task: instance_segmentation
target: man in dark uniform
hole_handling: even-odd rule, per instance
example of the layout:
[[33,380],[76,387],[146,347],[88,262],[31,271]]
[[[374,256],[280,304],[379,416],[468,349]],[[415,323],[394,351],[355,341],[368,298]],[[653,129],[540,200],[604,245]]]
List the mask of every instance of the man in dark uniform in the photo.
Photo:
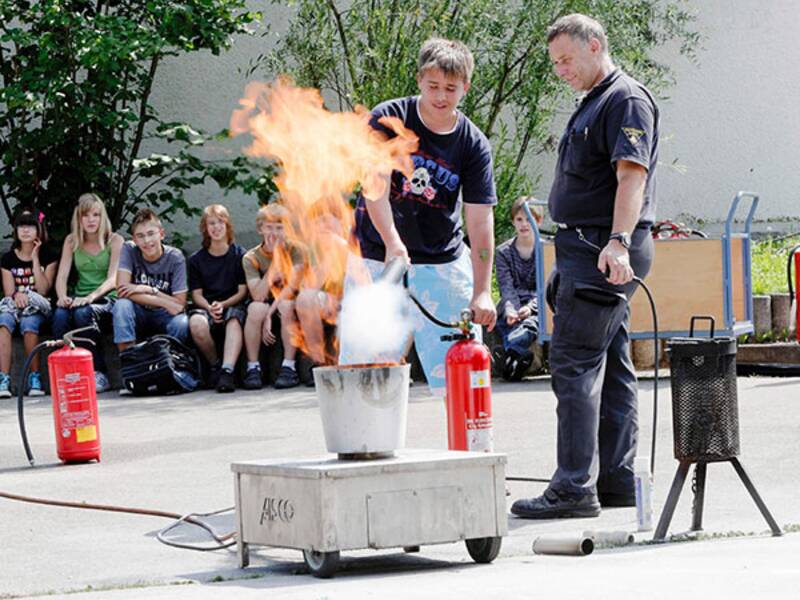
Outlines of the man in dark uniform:
[[524,518],[588,517],[599,515],[601,506],[631,506],[635,503],[632,465],[638,438],[637,383],[629,351],[629,299],[637,287],[632,277],[644,278],[652,263],[653,247],[650,231],[655,212],[655,172],[658,150],[658,109],[648,89],[613,65],[602,25],[587,16],[575,14],[559,18],[548,30],[549,53],[557,75],[578,92],[586,92],[560,140],[556,173],[549,199],[550,216],[560,227],[555,240],[557,271],[549,282],[548,297],[554,305],[553,333],[550,350],[552,385],[558,400],[557,470],[543,496],[515,501],[511,513]]

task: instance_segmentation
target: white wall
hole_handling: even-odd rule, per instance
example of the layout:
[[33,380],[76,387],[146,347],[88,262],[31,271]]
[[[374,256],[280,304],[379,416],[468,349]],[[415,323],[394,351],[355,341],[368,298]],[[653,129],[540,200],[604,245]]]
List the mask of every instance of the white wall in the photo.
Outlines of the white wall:
[[[756,218],[800,217],[800,122],[797,105],[800,97],[800,70],[795,29],[800,18],[800,0],[692,0],[698,15],[697,27],[706,36],[696,65],[679,56],[673,48],[663,48],[659,54],[674,67],[678,84],[663,93],[669,97],[660,101],[662,116],[662,142],[658,192],[659,218],[687,215],[711,221],[724,219],[731,197],[742,188],[760,193],[762,201]],[[231,51],[219,57],[201,53],[167,61],[161,69],[153,98],[164,119],[184,119],[208,131],[224,128],[247,83],[239,71],[269,43],[262,37],[239,38]],[[223,201],[233,210],[238,232],[252,231],[255,201],[232,195]],[[537,193],[546,198],[552,176],[552,156],[530,157],[531,168],[543,174]],[[221,197],[213,184],[202,190],[190,191],[193,202],[203,205]],[[251,7],[269,12],[268,20],[280,30],[283,18],[267,1],[252,1]],[[185,234],[194,230],[196,223],[178,222]],[[669,166],[674,160],[686,170],[684,174]],[[224,145],[232,150],[237,144]]]
[[[761,200],[756,217],[762,219],[799,218],[800,214],[800,120],[798,116],[798,98],[800,94],[800,66],[798,62],[797,25],[800,20],[800,3],[796,0],[696,0],[692,3],[698,8],[698,27],[706,36],[695,66],[684,59],[672,60],[678,84],[666,92],[671,98],[662,101],[662,165],[659,175],[660,216],[671,216],[684,213],[711,220],[723,218],[734,192],[743,189],[760,193]],[[675,159],[687,169],[684,175],[666,166]]]

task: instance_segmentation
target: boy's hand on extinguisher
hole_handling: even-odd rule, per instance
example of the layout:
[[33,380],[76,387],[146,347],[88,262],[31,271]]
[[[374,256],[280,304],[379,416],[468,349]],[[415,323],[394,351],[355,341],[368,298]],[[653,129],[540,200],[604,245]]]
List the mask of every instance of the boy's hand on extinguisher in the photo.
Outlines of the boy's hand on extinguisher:
[[474,296],[469,307],[473,313],[473,323],[486,326],[489,331],[493,330],[497,319],[497,315],[495,306],[488,291]]

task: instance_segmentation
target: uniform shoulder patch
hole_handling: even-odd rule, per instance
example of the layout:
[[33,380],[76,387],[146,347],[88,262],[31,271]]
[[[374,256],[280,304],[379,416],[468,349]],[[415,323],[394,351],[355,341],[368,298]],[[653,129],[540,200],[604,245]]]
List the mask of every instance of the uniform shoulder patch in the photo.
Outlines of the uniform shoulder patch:
[[645,133],[643,130],[637,128],[627,127],[623,127],[622,130],[625,135],[632,145],[636,145]]

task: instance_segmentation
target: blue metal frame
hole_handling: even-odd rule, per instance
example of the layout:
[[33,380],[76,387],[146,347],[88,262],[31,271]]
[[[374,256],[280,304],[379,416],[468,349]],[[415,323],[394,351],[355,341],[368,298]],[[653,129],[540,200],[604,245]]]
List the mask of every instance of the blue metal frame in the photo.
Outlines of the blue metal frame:
[[[547,329],[546,306],[545,292],[546,288],[545,284],[544,273],[545,269],[543,247],[541,236],[537,223],[530,210],[528,203],[524,203],[523,208],[534,233],[534,255],[536,270],[536,283],[537,287],[536,291],[538,311],[539,333],[537,337],[537,342],[541,345],[550,340],[550,335]],[[534,201],[535,204],[542,205],[546,205],[545,201]]]
[[[747,333],[751,333],[753,329],[752,276],[751,269],[751,228],[753,217],[759,203],[759,195],[752,192],[739,191],[732,201],[725,224],[725,233],[722,239],[723,243],[723,278],[724,316],[725,326],[730,335],[736,336]],[[745,321],[736,321],[733,306],[732,265],[732,237],[741,237],[743,241],[743,259],[742,263],[745,306]],[[751,204],[742,231],[738,232],[733,231],[734,220],[739,204],[742,199],[751,199]]]
[[[759,195],[752,192],[739,191],[733,199],[726,219],[725,232],[722,238],[723,279],[722,283],[724,328],[717,329],[716,334],[720,336],[737,336],[753,332],[753,315],[751,259],[751,227],[754,215],[759,203]],[[534,245],[537,289],[536,294],[539,309],[538,314],[539,330],[538,343],[542,344],[550,340],[552,334],[547,330],[545,272],[543,245],[540,231],[527,202],[522,206],[534,232]],[[736,322],[733,305],[732,256],[732,240],[735,236],[743,239],[743,252],[742,269],[745,305],[745,320]],[[740,203],[744,199],[752,200],[741,232],[733,230],[735,216]],[[689,335],[688,329],[679,331],[659,331],[658,338],[685,337]],[[629,335],[633,339],[652,339],[652,332],[636,332]],[[540,201],[533,204],[546,205]]]

